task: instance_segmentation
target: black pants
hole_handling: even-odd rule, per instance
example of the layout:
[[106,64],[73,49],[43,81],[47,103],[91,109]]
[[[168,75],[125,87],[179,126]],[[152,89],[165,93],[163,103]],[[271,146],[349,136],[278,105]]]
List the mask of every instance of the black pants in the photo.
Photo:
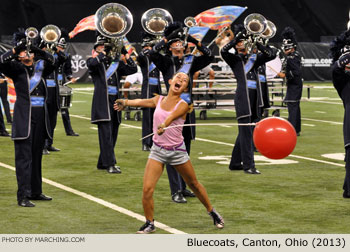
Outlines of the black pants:
[[[243,168],[246,169],[254,168],[255,167],[253,147],[252,134],[252,130],[250,126],[238,126],[239,133],[238,134],[232,153],[231,157],[230,166],[232,168],[239,165],[243,164]],[[251,123],[251,118],[249,117],[245,117],[237,120],[239,124],[244,123]]]
[[300,103],[299,101],[297,102],[287,102],[287,106],[289,115],[288,116],[288,120],[294,127],[296,131],[296,133],[299,133],[301,130],[301,116],[300,107]]
[[345,162],[346,160],[345,169],[346,171],[345,176],[343,188],[343,190],[347,192],[348,195],[350,195],[350,146],[348,146],[345,150]]
[[97,165],[98,168],[104,168],[115,165],[117,162],[115,156],[114,150],[117,140],[120,122],[121,122],[121,112],[115,111],[113,108],[113,104],[117,97],[109,95],[109,99],[110,111],[111,121],[99,122],[98,125],[98,133],[99,137],[100,153]]
[[0,95],[4,109],[7,120],[7,122],[12,122],[12,116],[11,118],[10,108],[8,100],[8,93],[7,82],[0,84]]
[[46,135],[45,116],[44,107],[33,107],[31,117],[31,130],[29,138],[22,140],[14,140],[15,152],[15,160],[17,183],[18,184],[17,199],[18,201],[30,196],[34,195],[38,195],[42,193],[42,152]]
[[48,114],[50,125],[50,133],[52,138],[47,138],[45,141],[45,148],[52,146],[53,142],[54,135],[54,131],[57,123],[57,119],[58,109],[57,104],[53,102],[54,103],[49,103],[47,104]]
[[61,108],[60,111],[61,111],[61,115],[65,130],[66,134],[69,135],[73,134],[74,132],[72,128],[70,119],[69,112],[68,108]]
[[[151,108],[143,108],[142,111],[143,115],[142,116],[142,137],[144,137],[152,133],[153,131],[153,117],[155,109]],[[153,143],[152,138],[153,137],[149,137],[147,138],[142,140],[142,144],[151,147]]]

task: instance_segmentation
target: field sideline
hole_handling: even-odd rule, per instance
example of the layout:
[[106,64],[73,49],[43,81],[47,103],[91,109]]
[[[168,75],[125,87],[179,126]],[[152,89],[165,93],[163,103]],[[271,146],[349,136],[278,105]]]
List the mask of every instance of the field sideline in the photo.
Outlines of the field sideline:
[[[331,83],[312,83],[311,100],[301,102],[302,130],[294,152],[287,158],[276,162],[267,159],[256,153],[257,168],[261,171],[262,175],[249,175],[239,171],[228,171],[228,165],[230,156],[237,133],[237,126],[205,126],[197,127],[197,139],[192,143],[191,156],[199,181],[204,185],[214,206],[225,218],[225,228],[221,231],[216,229],[201,203],[195,198],[189,198],[187,204],[176,204],[171,201],[169,185],[166,172],[162,176],[155,191],[155,217],[158,234],[167,233],[221,234],[288,233],[304,234],[315,233],[349,233],[348,220],[350,216],[350,200],[342,198],[342,186],[345,173],[343,158],[343,135],[342,131],[343,109],[341,101]],[[73,129],[81,135],[77,137],[69,137],[65,135],[62,121],[59,114],[55,133],[54,146],[62,150],[43,157],[43,192],[53,197],[53,202],[37,202],[36,207],[30,209],[18,207],[16,200],[16,179],[14,171],[14,143],[8,138],[0,137],[0,205],[0,233],[16,234],[20,233],[47,234],[73,233],[90,234],[134,234],[144,222],[141,200],[142,190],[142,177],[148,153],[141,151],[141,121],[124,120],[120,128],[116,150],[116,156],[123,174],[110,174],[96,169],[98,154],[98,145],[97,126],[89,123],[92,93],[91,89],[79,89],[93,85],[71,85],[78,88],[74,90],[73,105],[70,111]],[[227,110],[209,110],[207,121],[197,120],[197,123],[236,123],[235,112]],[[287,110],[281,110],[281,116],[287,118]],[[306,89],[302,95],[306,98]]]

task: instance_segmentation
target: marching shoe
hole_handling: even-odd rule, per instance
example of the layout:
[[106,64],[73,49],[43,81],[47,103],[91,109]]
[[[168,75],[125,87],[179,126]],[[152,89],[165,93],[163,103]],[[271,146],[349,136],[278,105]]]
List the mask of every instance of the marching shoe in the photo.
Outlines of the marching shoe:
[[182,190],[182,195],[185,197],[196,197],[194,193],[187,189],[183,189],[185,190]]
[[142,151],[150,151],[150,147],[149,146],[144,144],[142,147]]
[[2,131],[1,133],[0,131],[0,136],[8,137],[11,135],[6,131]]
[[343,194],[343,198],[350,198],[350,193],[349,195],[348,191],[344,191]]
[[48,151],[57,152],[61,150],[52,146],[48,146],[47,149]]
[[52,197],[44,195],[45,194],[42,194],[38,195],[33,195],[30,197],[28,198],[31,200],[36,200],[47,201],[51,201],[52,199]]
[[120,167],[118,166],[110,166],[107,168],[107,172],[110,173],[116,173],[120,174],[121,172]]
[[20,200],[18,201],[18,205],[24,207],[35,207],[35,204],[30,201],[29,200],[25,198],[25,199]]
[[48,148],[44,148],[43,151],[43,155],[49,155],[51,153],[46,149]]
[[261,174],[261,172],[255,168],[250,168],[243,171],[246,173],[249,174]]
[[72,133],[67,134],[67,136],[79,136],[79,134],[75,132],[70,132]]
[[181,191],[179,191],[175,193],[172,196],[172,198],[173,202],[178,203],[187,203],[187,201],[183,195]]

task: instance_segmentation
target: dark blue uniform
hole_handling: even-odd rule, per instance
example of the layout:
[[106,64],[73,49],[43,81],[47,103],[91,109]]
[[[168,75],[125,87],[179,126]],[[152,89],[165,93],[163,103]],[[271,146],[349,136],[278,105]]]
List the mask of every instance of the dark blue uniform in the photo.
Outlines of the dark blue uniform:
[[303,86],[301,68],[301,57],[297,51],[296,51],[286,56],[286,67],[285,71],[287,82],[287,92],[284,101],[287,105],[288,109],[288,121],[293,125],[298,135],[301,130],[301,121],[300,102],[300,98],[301,100]]
[[[149,50],[142,50],[142,51],[137,58],[137,63],[138,61],[142,73],[143,79],[141,91],[141,99],[148,99],[154,97],[154,94],[161,94],[160,75],[159,71],[154,64],[150,59]],[[153,132],[153,115],[156,108],[142,108],[143,115],[142,118],[142,137],[145,137]],[[151,137],[142,140],[142,144],[150,149],[153,143]]]
[[[262,105],[262,101],[260,83],[257,74],[257,68],[276,57],[277,50],[267,47],[262,46],[260,43],[257,43],[258,48],[262,53],[245,55],[237,53],[233,54],[228,51],[238,42],[234,39],[222,48],[221,53],[222,57],[231,68],[237,81],[237,86],[234,100],[235,102],[235,107],[238,123],[251,123],[253,118],[256,119],[258,113],[257,108]],[[232,153],[231,161],[229,167],[231,170],[240,169],[242,162],[243,164],[243,169],[247,171],[251,169],[255,169],[255,166],[252,141],[252,131],[250,126],[239,126],[239,132]],[[255,90],[252,85],[251,88],[247,87],[249,83],[253,85],[255,82]],[[249,103],[251,99],[253,103]]]
[[[15,158],[16,172],[18,187],[17,197],[18,201],[36,195],[42,194],[42,182],[41,169],[42,153],[45,137],[51,137],[51,132],[50,123],[48,119],[48,113],[46,104],[48,91],[44,79],[54,70],[56,61],[53,56],[43,51],[40,55],[36,55],[37,59],[41,59],[32,66],[27,66],[13,59],[16,57],[11,50],[0,56],[0,71],[9,77],[13,79],[17,98],[15,105],[12,128],[12,137],[15,147]],[[31,86],[29,80],[40,71],[36,69],[41,69],[42,74],[37,83]]]
[[98,129],[100,148],[100,153],[97,165],[97,168],[101,169],[105,169],[108,167],[113,166],[117,163],[115,158],[114,149],[117,139],[119,126],[121,122],[121,113],[113,109],[114,101],[120,97],[119,89],[121,77],[132,74],[137,72],[137,66],[131,58],[127,59],[127,64],[120,60],[116,69],[107,80],[106,73],[111,65],[116,63],[112,63],[111,58],[101,53],[96,57],[87,59],[87,65],[94,84],[94,91],[92,103],[91,118],[91,123],[98,125]]

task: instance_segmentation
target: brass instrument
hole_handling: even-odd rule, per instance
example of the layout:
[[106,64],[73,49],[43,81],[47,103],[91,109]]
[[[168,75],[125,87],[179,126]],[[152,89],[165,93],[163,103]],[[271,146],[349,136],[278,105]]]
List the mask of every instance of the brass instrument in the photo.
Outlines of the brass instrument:
[[27,54],[29,58],[29,53],[31,44],[32,44],[34,39],[38,36],[38,30],[34,27],[30,27],[25,30],[26,41],[27,49]]
[[274,23],[268,20],[267,21],[267,27],[265,31],[261,34],[261,37],[265,39],[269,39],[275,36],[277,29]]
[[189,27],[198,26],[198,25],[194,17],[188,16],[190,17],[185,18],[184,23],[186,27]]
[[109,3],[102,6],[96,11],[95,16],[95,25],[98,32],[104,36],[110,39],[110,45],[112,48],[110,52],[110,56],[114,57],[119,54],[123,46],[123,37],[131,30],[133,23],[133,17],[130,11],[123,5],[116,3]]
[[40,32],[40,36],[43,41],[47,44],[47,51],[53,54],[54,52],[52,48],[52,47],[56,46],[57,43],[61,36],[61,31],[57,26],[50,24],[43,27]]
[[156,41],[153,42],[156,43],[160,41],[163,35],[165,29],[169,24],[173,22],[173,19],[171,15],[167,10],[159,8],[152,8],[147,11],[142,15],[141,19],[141,23],[144,30],[149,33],[156,36]]
[[249,54],[254,48],[256,43],[259,38],[266,30],[268,26],[266,18],[262,15],[257,13],[252,13],[245,18],[244,22],[244,26],[249,36],[249,39],[245,42],[245,46]]

